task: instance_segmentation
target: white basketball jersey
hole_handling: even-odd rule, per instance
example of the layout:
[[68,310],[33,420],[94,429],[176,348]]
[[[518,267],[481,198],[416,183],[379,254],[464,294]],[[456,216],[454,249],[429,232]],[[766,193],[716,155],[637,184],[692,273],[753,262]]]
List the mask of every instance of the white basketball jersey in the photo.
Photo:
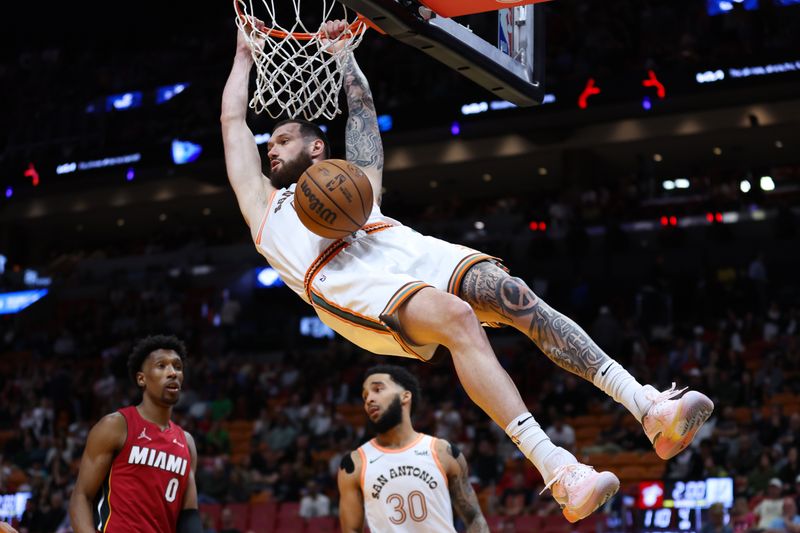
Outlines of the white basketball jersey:
[[361,482],[367,522],[371,531],[375,533],[393,532],[414,533],[427,533],[454,532],[452,508],[447,478],[434,449],[435,438],[421,433],[416,440],[404,449],[393,450],[380,447],[374,439],[358,448],[363,463]]
[[[255,243],[257,249],[280,275],[285,284],[308,303],[308,299],[304,289],[304,279],[308,270],[325,250],[329,248],[336,240],[323,238],[309,231],[302,223],[296,213],[294,205],[294,191],[297,184],[293,184],[288,187],[274,191],[268,200],[267,209],[260,223]],[[382,214],[378,205],[373,203],[373,209],[364,227],[374,224],[387,223],[394,225],[402,224]],[[353,237],[345,237],[345,241]]]

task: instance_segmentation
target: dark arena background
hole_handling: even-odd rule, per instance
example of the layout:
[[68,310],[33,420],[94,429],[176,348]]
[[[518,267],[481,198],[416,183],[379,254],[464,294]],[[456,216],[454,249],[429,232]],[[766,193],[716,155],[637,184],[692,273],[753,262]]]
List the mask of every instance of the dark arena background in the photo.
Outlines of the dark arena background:
[[[555,0],[546,5],[546,97],[540,107],[514,107],[420,52],[370,31],[355,53],[373,90],[386,152],[382,211],[419,231],[496,255],[550,304],[570,316],[643,384],[689,386],[710,395],[717,408],[690,448],[667,463],[658,459],[634,418],[590,384],[556,367],[519,332],[503,329],[488,332],[499,358],[548,435],[588,464],[615,472],[623,483],[617,496],[583,522],[568,524],[533,467],[459,386],[450,359],[431,364],[367,354],[334,334],[286,287],[255,250],[226,178],[219,121],[221,93],[234,55],[236,28],[230,2],[129,4],[116,15],[84,5],[29,9],[26,18],[3,16],[0,154],[0,518],[29,533],[71,531],[66,510],[89,429],[103,415],[139,400],[124,364],[135,340],[151,333],[172,333],[187,341],[186,383],[173,419],[195,436],[199,458],[196,480],[206,532],[338,532],[336,475],[341,457],[367,440],[360,383],[365,369],[382,361],[404,365],[421,378],[424,398],[414,419],[415,428],[458,444],[470,463],[471,479],[492,532],[798,532],[799,517],[783,530],[763,524],[763,502],[783,498],[784,515],[800,497],[800,33],[800,4],[795,0]],[[333,157],[344,158],[344,115],[323,124],[333,144]],[[274,122],[265,114],[248,118],[263,151]],[[307,512],[312,498],[323,511]]]

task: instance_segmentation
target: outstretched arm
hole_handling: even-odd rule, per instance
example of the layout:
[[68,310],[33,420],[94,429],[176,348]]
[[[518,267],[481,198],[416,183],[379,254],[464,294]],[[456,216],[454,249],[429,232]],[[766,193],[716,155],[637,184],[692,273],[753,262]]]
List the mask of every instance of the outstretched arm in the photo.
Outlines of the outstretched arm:
[[223,91],[221,120],[226,167],[229,180],[232,186],[244,218],[253,233],[257,231],[257,226],[266,207],[267,199],[274,189],[262,172],[262,164],[257,145],[254,137],[246,122],[248,103],[249,76],[253,65],[250,46],[239,29],[236,53],[231,71]]
[[343,20],[327,21],[322,31],[332,40],[323,39],[323,43],[329,53],[340,55],[344,77],[344,90],[347,98],[349,115],[346,127],[346,155],[348,161],[360,167],[368,177],[372,186],[375,203],[380,204],[381,199],[382,177],[384,159],[383,150],[374,102],[368,81],[358,65],[352,52],[344,50],[345,40],[335,40],[349,29],[347,21]]
[[[367,80],[356,61],[352,51],[338,52],[343,54],[344,90],[347,98],[349,115],[346,127],[346,156],[348,161],[360,167],[368,177],[373,189],[374,201],[379,205],[381,200],[382,178],[384,158],[383,149],[373,97]],[[334,38],[347,28],[346,22],[342,21],[327,22],[326,32]]]
[[347,160],[359,166],[369,177],[373,190],[375,202],[380,204],[382,183],[382,176],[384,159],[383,148],[377,120],[377,116],[371,91],[367,80],[357,63],[353,54],[348,52],[344,61],[344,86],[347,98],[349,114],[346,129],[346,146]]

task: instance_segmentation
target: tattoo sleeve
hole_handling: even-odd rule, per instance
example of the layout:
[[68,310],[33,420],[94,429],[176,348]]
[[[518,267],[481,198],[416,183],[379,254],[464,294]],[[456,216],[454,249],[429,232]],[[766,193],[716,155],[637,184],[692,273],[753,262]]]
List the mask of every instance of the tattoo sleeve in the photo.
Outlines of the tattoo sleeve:
[[505,271],[491,263],[483,262],[472,267],[465,276],[461,288],[461,297],[477,310],[494,315],[499,322],[511,325],[528,335],[546,356],[559,366],[590,381],[609,358],[597,344],[586,334],[584,330],[568,317],[555,310],[535,295],[531,289],[520,279],[509,276]]
[[[480,508],[477,496],[469,481],[468,470],[468,466],[462,453],[456,459],[459,466],[459,471],[457,476],[450,480],[449,485],[449,490],[453,507],[457,514],[465,524],[467,533],[489,533],[489,528]],[[448,443],[448,453],[453,457],[453,452],[452,448]]]
[[344,84],[348,105],[349,114],[346,126],[346,150],[347,160],[361,167],[375,167],[379,170],[383,169],[384,157],[382,145],[373,98],[367,80],[355,60],[353,54],[349,53],[345,59],[344,78]]

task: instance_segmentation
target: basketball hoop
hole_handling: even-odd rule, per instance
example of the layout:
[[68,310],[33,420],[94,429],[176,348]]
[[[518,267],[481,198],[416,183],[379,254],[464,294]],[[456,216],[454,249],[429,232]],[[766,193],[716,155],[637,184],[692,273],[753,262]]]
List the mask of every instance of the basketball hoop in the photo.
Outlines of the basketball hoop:
[[[273,119],[285,114],[294,119],[302,115],[307,121],[321,117],[332,119],[339,113],[339,95],[343,80],[343,60],[346,54],[356,48],[361,41],[367,25],[361,17],[357,17],[344,32],[331,40],[319,28],[333,17],[336,0],[317,0],[313,2],[322,8],[317,18],[312,21],[314,14],[304,13],[301,19],[300,6],[301,0],[291,0],[295,13],[277,13],[274,0],[259,0],[266,11],[266,16],[257,16],[263,19],[266,27],[259,29],[251,22],[256,15],[253,8],[257,0],[233,0],[236,15],[236,23],[250,45],[257,73],[255,91],[249,105],[257,114],[266,111]],[[347,18],[346,8],[342,6],[342,18]],[[290,3],[285,0],[278,0],[282,4]]]

